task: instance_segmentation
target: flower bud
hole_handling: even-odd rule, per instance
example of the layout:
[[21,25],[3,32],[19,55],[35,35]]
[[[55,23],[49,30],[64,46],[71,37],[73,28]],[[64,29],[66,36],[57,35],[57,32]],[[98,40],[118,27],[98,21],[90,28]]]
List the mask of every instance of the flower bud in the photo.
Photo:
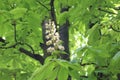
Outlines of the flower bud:
[[52,43],[52,41],[50,40],[46,42],[46,45],[51,45]]
[[57,50],[59,45],[56,43],[53,44],[55,49]]
[[46,30],[47,29],[49,28],[49,24],[47,22],[45,25]]
[[63,46],[61,45],[60,45],[57,47],[61,50],[65,50]]
[[59,33],[57,32],[56,31],[55,36],[58,36],[59,38]]
[[52,29],[51,32],[51,33],[55,33],[56,31],[56,29]]
[[57,39],[58,40],[60,39],[56,36],[53,36],[52,39],[52,40],[55,44]]
[[55,51],[54,47],[49,47],[47,50],[47,52],[51,52]]
[[44,37],[47,39],[50,39],[49,35],[48,35]]
[[47,29],[45,33],[47,34],[50,33],[49,29],[48,31]]
[[50,18],[49,21],[50,26],[52,23]]
[[56,43],[60,45],[61,43],[62,45],[62,41],[60,40],[56,40]]
[[55,28],[55,24],[56,23],[52,22],[51,27],[54,28]]

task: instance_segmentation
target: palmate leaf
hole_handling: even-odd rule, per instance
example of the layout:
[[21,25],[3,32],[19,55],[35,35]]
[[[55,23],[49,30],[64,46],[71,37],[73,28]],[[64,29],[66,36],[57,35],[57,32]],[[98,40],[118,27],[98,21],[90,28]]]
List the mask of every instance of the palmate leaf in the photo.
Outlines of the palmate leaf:
[[[76,61],[68,61],[60,59],[56,59],[56,55],[53,55],[46,59],[44,65],[38,66],[37,65],[34,60],[18,53],[20,55],[15,55],[15,51],[12,47],[11,50],[7,49],[2,50],[1,48],[0,51],[0,68],[2,68],[0,72],[0,80],[14,80],[13,77],[12,73],[19,73],[17,74],[16,75],[16,79],[19,80],[27,80],[27,78],[32,74],[32,75],[31,79],[29,80],[56,80],[54,79],[63,80],[67,80],[68,75],[70,75],[72,80],[97,80],[98,76],[94,74],[94,71],[96,71],[96,67],[92,65],[87,65],[83,66],[79,64],[81,56],[85,53],[85,56],[82,57],[83,59],[82,64],[91,62],[95,62],[100,69],[99,72],[107,73],[105,72],[108,72],[104,70],[102,71],[101,66],[102,66],[106,65],[107,61],[110,63],[108,71],[112,72],[115,77],[117,73],[120,72],[120,66],[119,64],[120,59],[119,47],[119,43],[117,47],[116,47],[112,45],[110,46],[105,43],[111,42],[109,43],[111,44],[115,44],[120,41],[120,37],[119,33],[116,32],[110,29],[109,19],[112,26],[113,24],[111,21],[115,21],[117,23],[112,27],[116,29],[117,29],[119,25],[119,19],[120,17],[119,10],[115,10],[116,4],[119,6],[120,5],[119,0],[65,0],[55,0],[54,5],[56,17],[57,24],[60,25],[65,23],[66,19],[70,22],[69,30],[70,52],[72,54],[75,52],[76,57],[75,58]],[[14,44],[14,30],[12,25],[11,24],[11,18],[13,21],[13,19],[17,20],[17,27],[16,25],[17,31],[16,30],[17,36],[17,40],[21,42],[25,42],[31,45],[36,53],[42,53],[42,52],[39,48],[39,42],[42,42],[42,33],[41,24],[44,19],[45,21],[45,16],[50,19],[50,7],[51,9],[50,3],[49,5],[50,0],[36,0],[41,2],[43,4],[40,4],[34,0],[0,0],[0,37],[4,37],[6,38],[6,42],[10,42],[4,46],[4,47]],[[114,14],[108,13],[104,11],[100,11],[99,8],[101,8],[108,11],[110,10],[118,12],[118,14]],[[21,45],[17,45],[16,49],[19,51],[18,49],[19,47],[23,47],[26,49],[31,51],[28,46]],[[87,28],[89,27],[89,22],[94,23],[98,21],[100,23],[95,25],[91,28]],[[66,11],[63,13],[60,12],[61,8],[65,8],[69,6],[70,7],[68,11]],[[88,78],[81,77],[81,74],[83,77],[87,71],[88,73]],[[105,21],[107,25],[108,23],[107,27],[103,28],[103,23],[101,23]],[[87,44],[87,47],[79,48],[82,44]],[[85,43],[85,38],[81,38],[85,36],[87,34],[88,39]],[[100,36],[99,30],[103,30],[102,34]],[[14,71],[9,71],[8,69],[10,68],[16,70]],[[33,74],[31,73],[37,68],[39,68],[37,72],[36,70]],[[29,31],[31,31],[32,29],[32,32],[28,35],[27,35]],[[23,69],[18,71],[17,68],[21,68]],[[112,79],[108,76],[111,80],[117,80],[117,77],[116,79]],[[7,70],[4,70],[3,68],[8,68]],[[112,58],[111,58],[114,54],[116,55]],[[46,6],[49,10],[45,9]],[[115,20],[118,19],[118,22]],[[0,44],[1,47],[3,45],[1,44]],[[110,37],[108,36],[106,35],[110,35]],[[104,35],[104,40],[103,38]],[[74,38],[77,37],[76,39]],[[55,52],[58,53],[60,52]],[[71,59],[71,54],[70,57]]]
[[[65,60],[57,59],[53,60],[55,61],[59,68],[57,75],[58,74],[57,76],[58,80],[67,80],[68,76],[69,75],[70,75],[75,79],[79,79],[80,75],[78,74],[79,70],[81,72],[82,71],[82,67],[78,64],[76,63],[72,63]],[[74,73],[75,73],[75,74],[74,75]]]
[[79,64],[66,61],[67,60],[62,60],[58,59],[58,61],[56,58],[55,62],[56,61],[58,65],[59,63],[60,68],[58,74],[58,80],[67,80],[69,74],[73,79],[77,79],[78,80],[80,76],[81,75],[77,72],[82,72],[82,68]]
[[[102,66],[107,65],[107,59],[110,57],[109,50],[107,50],[107,46],[105,43],[104,45],[94,46],[89,47],[86,53],[87,53],[86,56],[86,61],[88,59],[88,63],[89,62],[93,60],[93,62],[98,63],[96,64]],[[87,58],[91,58],[89,59]]]

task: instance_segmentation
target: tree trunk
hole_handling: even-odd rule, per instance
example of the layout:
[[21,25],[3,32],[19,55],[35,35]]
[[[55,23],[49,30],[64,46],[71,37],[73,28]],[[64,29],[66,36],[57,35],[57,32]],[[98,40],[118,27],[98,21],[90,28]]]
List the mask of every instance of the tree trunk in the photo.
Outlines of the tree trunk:
[[62,59],[69,60],[69,53],[70,55],[69,48],[69,21],[67,19],[66,22],[61,26],[59,30],[60,38],[63,42],[63,45],[65,49],[64,51],[68,54],[61,54]]

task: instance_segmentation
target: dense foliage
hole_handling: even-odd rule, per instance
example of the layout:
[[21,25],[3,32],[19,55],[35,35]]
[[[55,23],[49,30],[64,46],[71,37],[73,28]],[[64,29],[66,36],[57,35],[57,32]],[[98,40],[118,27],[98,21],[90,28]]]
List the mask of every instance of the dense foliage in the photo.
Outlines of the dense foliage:
[[[119,0],[0,0],[0,80],[56,80],[112,80],[120,80],[120,24],[120,2]],[[62,26],[66,21],[69,21],[69,46],[70,54],[69,59],[63,59],[58,56],[61,51],[55,51],[50,55],[46,57],[44,63],[39,62],[38,58],[35,57],[39,55],[39,60],[43,54],[44,56],[44,48],[40,47],[40,43],[44,42],[43,28],[42,24],[44,20],[48,20],[51,19],[51,14],[56,26]],[[49,4],[53,1],[54,5]],[[62,54],[67,54],[66,52],[62,52]],[[25,54],[29,52],[31,54]],[[54,9],[54,11],[51,10]]]

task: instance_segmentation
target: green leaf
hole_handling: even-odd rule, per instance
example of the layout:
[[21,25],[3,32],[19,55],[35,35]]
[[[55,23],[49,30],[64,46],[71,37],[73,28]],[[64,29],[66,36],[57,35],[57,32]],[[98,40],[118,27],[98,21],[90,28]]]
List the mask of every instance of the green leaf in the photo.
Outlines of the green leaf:
[[77,57],[82,57],[83,53],[85,53],[85,51],[89,48],[86,46],[82,46],[84,47],[81,47],[75,50],[75,52],[77,55]]
[[120,69],[120,63],[119,65],[120,61],[120,51],[116,53],[112,59],[110,63],[109,69],[110,67],[111,72],[117,74],[115,73],[119,73]]
[[52,71],[55,66],[55,63],[54,62],[50,62],[46,64],[39,69],[38,69],[34,72],[32,76],[29,80],[45,80],[46,79],[48,75],[50,75]]
[[67,12],[66,12],[59,14],[58,19],[60,21],[58,21],[61,25],[65,22],[68,17],[69,16]]
[[22,8],[18,7],[14,9],[9,12],[14,16],[15,19],[22,17],[23,17],[27,10],[26,8]]
[[78,72],[79,71],[74,70],[70,70],[69,73],[71,77],[77,80],[79,80],[80,76]]
[[[56,66],[51,72],[49,75],[48,74],[46,79],[49,80],[55,80],[57,77],[60,67],[61,66]],[[54,74],[54,75],[53,76],[53,74]]]
[[88,39],[89,39],[88,44],[92,45],[90,44],[96,44],[96,43],[100,38],[100,34],[101,36],[99,29],[100,31],[100,28],[98,24],[97,24],[90,29],[88,31],[87,35],[89,36]]
[[59,59],[55,59],[55,60],[60,66],[68,68],[69,64],[70,63],[65,60]]
[[58,74],[58,80],[67,80],[68,76],[68,70],[65,68],[61,66]]
[[81,66],[80,65],[76,63],[72,63],[65,60],[58,59],[54,60],[61,66],[67,69],[69,67],[76,70],[80,71],[81,70]]
[[39,27],[40,25],[40,15],[36,13],[31,11],[32,12],[29,12],[27,17],[24,19],[27,20],[30,27],[31,28],[35,30],[36,31],[40,29],[37,29],[41,27]]

